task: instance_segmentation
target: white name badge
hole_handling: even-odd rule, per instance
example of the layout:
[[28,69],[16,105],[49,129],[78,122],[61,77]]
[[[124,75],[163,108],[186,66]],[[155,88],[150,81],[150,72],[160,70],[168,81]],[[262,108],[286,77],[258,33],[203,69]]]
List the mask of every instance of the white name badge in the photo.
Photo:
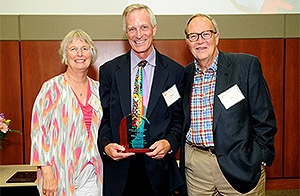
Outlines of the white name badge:
[[99,111],[100,107],[100,101],[93,93],[88,101],[88,104],[92,106],[94,110],[95,109],[97,111]]
[[171,105],[180,98],[180,95],[177,89],[176,84],[173,85],[173,86],[164,92],[162,94],[166,102],[168,107]]
[[239,102],[244,99],[245,99],[244,95],[242,93],[237,84],[235,84],[235,85],[223,92],[218,95],[219,98],[222,103],[226,109],[230,108],[231,107]]

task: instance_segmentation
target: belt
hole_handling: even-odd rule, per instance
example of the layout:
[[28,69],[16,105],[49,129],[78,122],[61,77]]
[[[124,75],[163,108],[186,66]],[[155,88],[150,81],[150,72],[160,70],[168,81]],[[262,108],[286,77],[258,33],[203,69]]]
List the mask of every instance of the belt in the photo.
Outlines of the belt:
[[214,147],[210,146],[212,147],[209,147],[199,146],[191,142],[186,140],[186,143],[191,146],[191,147],[196,148],[200,150],[207,151],[213,154],[216,154]]

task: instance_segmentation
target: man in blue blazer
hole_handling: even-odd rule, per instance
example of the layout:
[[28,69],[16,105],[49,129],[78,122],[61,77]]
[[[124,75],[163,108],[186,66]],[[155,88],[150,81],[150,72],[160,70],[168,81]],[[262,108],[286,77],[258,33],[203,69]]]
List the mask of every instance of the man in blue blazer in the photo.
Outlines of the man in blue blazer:
[[275,155],[274,144],[274,136],[277,131],[274,111],[266,82],[263,76],[260,63],[257,57],[246,54],[239,54],[223,53],[217,49],[220,34],[215,20],[205,14],[196,14],[189,18],[185,31],[187,45],[195,58],[194,62],[188,65],[185,72],[184,105],[185,122],[186,122],[184,139],[186,143],[182,149],[182,155],[181,164],[184,164],[188,196],[221,195],[264,195],[266,178],[265,173],[265,166],[271,166]]
[[[104,113],[99,131],[98,142],[99,150],[102,156],[104,166],[103,183],[104,196],[167,196],[172,194],[177,188],[183,184],[183,180],[174,157],[179,148],[183,131],[183,122],[184,120],[182,102],[184,67],[167,57],[159,53],[153,46],[153,37],[157,29],[155,17],[152,12],[146,5],[135,4],[127,6],[123,13],[124,29],[131,47],[130,51],[107,62],[100,67],[100,93],[103,110]],[[146,90],[148,95],[147,104],[144,105],[147,110],[145,116],[150,121],[151,137],[151,141],[150,152],[142,153],[137,153],[129,152],[120,143],[119,125],[123,117],[132,113],[133,108],[132,103],[134,80],[138,68],[137,64],[142,60],[146,60],[147,64],[143,69],[147,80],[148,90]]]

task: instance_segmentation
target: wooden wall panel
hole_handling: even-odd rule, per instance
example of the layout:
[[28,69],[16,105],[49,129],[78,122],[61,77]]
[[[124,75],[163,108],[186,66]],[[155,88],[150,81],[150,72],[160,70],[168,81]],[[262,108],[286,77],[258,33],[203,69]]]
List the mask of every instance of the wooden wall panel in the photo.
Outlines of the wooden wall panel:
[[[276,144],[277,155],[273,166],[268,169],[268,177],[280,177],[282,174],[282,150],[282,124],[283,102],[282,98],[283,92],[283,48],[284,44],[282,39],[259,39],[251,40],[221,40],[220,45],[220,49],[225,51],[250,53],[259,57],[261,61],[264,73],[272,95],[278,123],[279,130],[276,136]],[[23,62],[22,66],[23,74],[24,119],[25,131],[30,129],[31,108],[35,97],[42,83],[47,79],[64,71],[65,66],[61,65],[57,52],[59,48],[59,41],[21,41],[21,51]],[[105,62],[123,53],[128,51],[129,47],[127,41],[95,41],[98,48],[98,59],[94,66],[90,70],[89,74],[93,79],[98,79],[98,68]],[[155,45],[158,50],[177,61],[183,65],[190,63],[193,59],[187,48],[186,44],[184,40],[156,40]],[[26,163],[29,159],[29,138],[25,140],[26,152]],[[277,71],[273,72],[275,66]],[[32,73],[34,69],[34,75]]]
[[[285,86],[285,107],[284,116],[285,120],[284,129],[284,159],[283,157],[284,165],[284,177],[300,177],[300,141],[300,117],[299,113],[300,109],[300,104],[299,100],[300,92],[300,79],[299,75],[300,69],[300,41],[299,37],[294,39],[286,39],[286,53]],[[300,183],[299,186],[300,189]]]
[[123,40],[119,41],[95,41],[95,45],[97,46],[98,50],[98,58],[94,66],[93,64],[93,68],[90,69],[88,75],[97,80],[99,79],[99,67],[107,61],[112,59],[117,56],[126,52],[129,50],[129,45],[127,41]]
[[43,82],[55,75],[57,75],[65,70],[65,66],[61,64],[58,52],[60,42],[56,41],[22,41],[20,46],[21,50],[22,68],[22,72],[23,106],[24,134],[25,161],[25,163],[30,163],[30,146],[31,148],[30,132],[31,114],[32,108],[35,98],[41,87]]
[[[240,52],[253,54],[259,58],[261,62],[264,75],[269,86],[276,115],[278,128],[278,132],[275,137],[276,156],[272,167],[267,168],[267,179],[274,179],[268,186],[272,188],[276,187],[276,183],[282,182],[275,179],[284,179],[284,177],[295,178],[299,180],[299,142],[294,138],[299,138],[299,109],[293,103],[299,103],[299,39],[288,39],[286,43],[287,51],[284,50],[285,44],[283,39],[221,39],[219,45],[220,50],[226,52]],[[18,41],[13,47],[9,44],[5,45],[6,48],[12,47],[9,53],[4,52],[1,41],[1,54],[0,90],[6,88],[3,84],[9,82],[5,77],[2,70],[13,70],[14,76],[9,76],[22,78],[17,83],[22,85],[22,96],[20,93],[18,102],[14,100],[8,108],[16,107],[16,105],[21,103],[20,97],[22,97],[23,105],[24,143],[24,156],[21,152],[21,158],[16,163],[29,163],[30,159],[30,125],[32,104],[43,82],[48,79],[65,71],[65,66],[61,64],[58,54],[59,45],[60,41],[20,41],[20,56],[18,56]],[[95,64],[90,69],[88,75],[98,81],[98,77],[99,66],[111,59],[128,51],[129,47],[127,40],[119,41],[95,41],[98,51],[98,58]],[[172,58],[184,66],[193,61],[193,58],[188,49],[184,40],[155,40],[155,47],[162,53]],[[12,50],[15,53],[10,60],[9,66],[4,64]],[[1,92],[1,98],[0,105],[2,109],[5,102]],[[286,70],[284,70],[285,51],[287,54],[287,59]],[[22,65],[22,77],[16,73],[20,73],[20,69],[19,65]],[[14,97],[17,93],[15,92],[7,97]],[[20,109],[19,120],[21,126],[21,111]],[[13,116],[14,122],[17,121],[18,117]],[[15,67],[10,67],[14,63]],[[14,81],[19,80],[14,77]],[[286,77],[286,83],[283,82]],[[286,98],[284,103],[284,94]],[[285,111],[293,111],[288,113]],[[20,63],[19,59],[23,60]],[[298,132],[291,131],[298,130]]]
[[[11,123],[10,128],[16,130],[22,131],[22,119],[21,96],[20,57],[19,56],[19,41],[0,41],[0,113],[2,112],[5,114],[6,118],[11,119]],[[14,164],[23,163],[23,142],[22,138],[24,134],[22,135],[14,133],[9,133],[6,137],[6,141],[2,145],[3,149],[0,152],[0,165],[10,164]]]
[[159,51],[160,52],[168,56],[176,61],[182,65],[185,66],[194,61],[192,60],[194,59],[192,55],[189,51],[186,43],[185,40],[157,40],[155,41],[154,42],[155,46]]

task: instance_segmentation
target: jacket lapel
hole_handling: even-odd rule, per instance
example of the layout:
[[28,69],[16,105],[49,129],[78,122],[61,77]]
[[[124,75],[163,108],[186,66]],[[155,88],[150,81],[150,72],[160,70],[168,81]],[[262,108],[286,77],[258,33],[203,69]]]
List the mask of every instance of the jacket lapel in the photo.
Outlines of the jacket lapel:
[[130,72],[130,53],[126,53],[128,54],[124,56],[125,59],[120,60],[119,68],[115,73],[116,80],[115,80],[117,84],[117,89],[121,105],[123,117],[131,113],[131,91]]
[[156,53],[156,64],[155,69],[151,91],[149,99],[149,102],[146,116],[147,116],[148,119],[153,111],[153,110],[158,101],[159,97],[162,96],[161,92],[162,94],[165,85],[164,85],[167,79],[169,74],[167,70],[166,69],[168,65],[163,63],[163,61],[161,57],[161,55],[157,50]]
[[195,66],[193,62],[186,67],[185,74],[185,81],[184,94],[183,103],[186,120],[186,122],[190,122],[190,99],[192,90],[192,86],[194,81],[194,74]]
[[[217,76],[215,88],[214,103],[214,124],[215,125],[219,124],[217,122],[219,118],[220,113],[223,107],[224,107],[218,97],[219,94],[226,90],[227,90],[230,80],[232,72],[231,68],[230,67],[230,63],[231,63],[221,51],[219,54],[218,66],[217,71]],[[215,131],[216,127],[214,125],[214,131]]]

